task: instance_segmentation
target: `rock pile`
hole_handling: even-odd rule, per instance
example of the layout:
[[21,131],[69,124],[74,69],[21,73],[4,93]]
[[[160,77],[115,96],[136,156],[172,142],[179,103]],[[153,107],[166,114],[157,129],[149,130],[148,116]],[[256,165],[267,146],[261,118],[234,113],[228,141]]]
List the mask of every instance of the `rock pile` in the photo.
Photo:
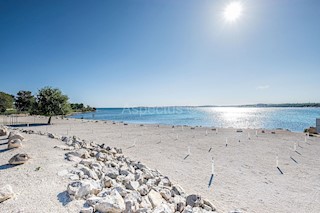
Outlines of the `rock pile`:
[[217,208],[208,200],[204,199],[199,195],[193,194],[187,195],[183,189],[178,185],[173,184],[168,177],[162,175],[159,171],[149,168],[141,162],[131,160],[123,155],[122,150],[114,147],[109,147],[104,144],[100,145],[95,143],[79,139],[75,136],[69,137],[58,136],[52,133],[32,132],[25,130],[21,131],[30,134],[47,135],[49,138],[58,139],[64,142],[64,145],[55,147],[71,151],[65,154],[65,158],[76,163],[74,168],[67,170],[63,170],[57,174],[61,176],[67,176],[72,182],[69,183],[66,190],[71,200],[83,201],[83,207],[80,212],[85,213],[91,213],[95,212],[104,213],[108,212],[113,213],[120,213],[124,212],[129,213],[133,212],[138,213],[169,213],[178,212],[189,213],[194,212],[198,213],[215,212]]
[[76,137],[71,138],[65,137],[60,138],[66,145],[74,147],[76,151],[73,151],[66,154],[66,159],[77,163],[75,168],[62,173],[74,181],[67,186],[67,192],[72,200],[83,200],[85,208],[81,212],[98,212],[102,213],[109,212],[131,212],[144,213],[151,212],[158,213],[181,212],[213,212],[216,210],[213,204],[209,201],[204,199],[201,196],[193,194],[188,196],[180,186],[172,184],[168,177],[162,175],[159,171],[150,169],[145,165],[140,162],[133,161],[123,155],[121,149],[114,148],[104,145],[98,145],[92,142],[91,143],[81,140]]

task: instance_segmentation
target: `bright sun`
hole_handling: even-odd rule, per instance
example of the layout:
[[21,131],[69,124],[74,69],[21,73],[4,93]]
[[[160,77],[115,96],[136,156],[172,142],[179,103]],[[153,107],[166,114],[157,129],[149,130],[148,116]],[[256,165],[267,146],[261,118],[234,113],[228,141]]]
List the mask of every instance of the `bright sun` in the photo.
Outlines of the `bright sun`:
[[229,22],[233,22],[237,20],[241,15],[243,10],[242,4],[239,2],[231,2],[231,3],[227,5],[224,11],[224,18]]

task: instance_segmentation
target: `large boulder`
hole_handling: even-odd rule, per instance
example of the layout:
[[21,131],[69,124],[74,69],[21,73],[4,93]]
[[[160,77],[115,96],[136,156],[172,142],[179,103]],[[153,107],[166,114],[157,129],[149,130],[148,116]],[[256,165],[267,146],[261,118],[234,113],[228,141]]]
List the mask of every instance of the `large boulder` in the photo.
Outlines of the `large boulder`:
[[9,141],[12,140],[16,139],[20,139],[22,142],[24,139],[24,137],[18,132],[10,132],[9,136],[8,137]]
[[10,185],[6,185],[0,188],[0,203],[13,197],[14,195],[12,188]]
[[30,158],[27,154],[18,154],[14,155],[9,161],[9,164],[13,165],[17,165],[26,163]]
[[20,139],[13,139],[15,140],[10,140],[8,143],[8,149],[18,148],[22,146],[22,143]]

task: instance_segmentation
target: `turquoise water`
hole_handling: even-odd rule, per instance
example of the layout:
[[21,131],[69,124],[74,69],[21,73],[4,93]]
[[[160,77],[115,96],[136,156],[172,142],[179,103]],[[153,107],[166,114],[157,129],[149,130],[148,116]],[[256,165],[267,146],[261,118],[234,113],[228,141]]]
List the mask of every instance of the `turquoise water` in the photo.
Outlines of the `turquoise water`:
[[238,128],[259,128],[272,129],[279,128],[288,129],[292,131],[301,131],[311,126],[315,126],[316,118],[320,118],[320,108],[260,108],[238,107],[163,107],[151,108],[142,107],[138,108],[98,108],[96,112],[92,113],[78,114],[70,117],[79,118],[101,120],[123,121],[129,123],[159,124],[172,125],[206,126],[209,127],[221,127],[225,128],[229,127]]

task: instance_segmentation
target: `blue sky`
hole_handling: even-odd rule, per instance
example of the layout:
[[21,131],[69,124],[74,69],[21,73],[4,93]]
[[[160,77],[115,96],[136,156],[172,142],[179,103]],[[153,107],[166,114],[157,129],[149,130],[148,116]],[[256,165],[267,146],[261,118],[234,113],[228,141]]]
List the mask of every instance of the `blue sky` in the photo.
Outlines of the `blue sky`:
[[241,0],[243,7],[243,15],[235,22],[229,23],[224,20],[223,14],[224,9],[230,0],[99,0],[90,1],[77,0],[57,1],[41,0],[37,1],[27,0],[0,0],[0,67],[1,79],[0,90],[13,94],[22,89],[35,92],[45,86],[59,87],[74,102],[82,102],[98,107],[131,106],[196,105],[302,102],[320,102],[319,90],[320,86],[320,0]]

